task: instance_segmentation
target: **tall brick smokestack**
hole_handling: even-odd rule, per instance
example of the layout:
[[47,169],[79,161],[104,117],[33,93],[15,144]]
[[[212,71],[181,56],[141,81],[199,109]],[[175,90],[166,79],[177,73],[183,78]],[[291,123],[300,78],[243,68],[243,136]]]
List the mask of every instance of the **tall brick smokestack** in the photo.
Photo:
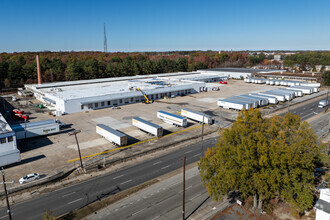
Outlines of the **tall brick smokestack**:
[[36,56],[37,68],[38,82],[38,84],[42,84],[42,80],[41,75],[40,65],[39,56],[38,55]]

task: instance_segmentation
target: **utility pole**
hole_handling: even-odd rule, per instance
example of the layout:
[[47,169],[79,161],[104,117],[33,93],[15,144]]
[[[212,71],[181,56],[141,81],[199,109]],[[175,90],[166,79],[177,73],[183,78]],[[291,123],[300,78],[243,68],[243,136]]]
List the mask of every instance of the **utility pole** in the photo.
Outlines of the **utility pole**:
[[1,172],[2,174],[3,182],[5,195],[6,199],[7,207],[7,211],[9,219],[10,220],[12,220],[10,206],[8,198],[8,194],[7,191],[6,186],[5,175],[3,166]]
[[104,24],[104,52],[107,53],[107,42],[106,31],[105,22]]
[[[25,134],[25,139],[26,139],[26,133],[27,133],[26,129],[27,125],[26,122],[27,118],[26,117],[28,116],[24,115],[26,116],[24,119],[25,126],[24,130]],[[24,141],[25,141],[25,140],[24,140]]]
[[71,136],[74,135],[75,137],[76,142],[78,150],[80,161],[81,166],[82,170],[84,170],[83,163],[82,164],[82,159],[79,145],[78,140],[76,135],[81,132],[80,130],[76,130],[68,133],[70,137]]
[[201,156],[203,156],[203,144],[204,130],[204,119],[205,115],[203,114],[202,130],[202,134],[201,147]]
[[183,197],[182,212],[182,219],[185,220],[185,170],[186,156],[184,156],[183,172]]

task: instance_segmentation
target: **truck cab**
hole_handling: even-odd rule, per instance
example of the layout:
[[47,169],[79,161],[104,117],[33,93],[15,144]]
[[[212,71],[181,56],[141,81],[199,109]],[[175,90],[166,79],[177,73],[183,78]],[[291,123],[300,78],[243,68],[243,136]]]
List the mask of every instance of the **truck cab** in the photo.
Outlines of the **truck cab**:
[[327,100],[322,100],[320,101],[319,102],[318,107],[321,108],[327,107],[329,104]]

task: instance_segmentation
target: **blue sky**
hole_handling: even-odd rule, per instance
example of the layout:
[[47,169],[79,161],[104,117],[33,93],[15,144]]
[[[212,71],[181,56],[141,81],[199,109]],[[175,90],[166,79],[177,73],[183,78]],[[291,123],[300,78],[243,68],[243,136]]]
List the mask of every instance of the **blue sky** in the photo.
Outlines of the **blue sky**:
[[275,50],[279,49],[296,50],[330,50],[330,0],[279,0],[275,1],[267,0],[260,1],[254,0],[164,0],[107,0],[20,0],[0,0],[0,52],[41,51],[45,50],[56,51],[103,51],[103,25],[106,24],[109,51],[157,51],[180,50]]

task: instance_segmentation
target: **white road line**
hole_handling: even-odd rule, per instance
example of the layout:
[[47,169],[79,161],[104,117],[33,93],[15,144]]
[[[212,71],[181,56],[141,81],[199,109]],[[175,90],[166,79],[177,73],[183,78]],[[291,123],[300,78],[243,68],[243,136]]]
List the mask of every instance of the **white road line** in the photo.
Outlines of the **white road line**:
[[203,194],[201,193],[199,193],[199,194],[190,199],[191,200],[192,200],[200,196],[201,195]]
[[200,156],[200,155],[200,153],[193,156],[194,157]]
[[313,113],[308,113],[310,114],[306,114],[306,115],[301,118],[303,118],[310,115],[313,115]]
[[163,161],[159,161],[154,163],[152,164],[155,165],[161,163]]
[[65,197],[73,194],[77,192],[72,192],[67,194],[66,194],[61,197]]
[[133,180],[129,180],[127,181],[126,181],[120,184],[124,184],[132,181]]
[[190,151],[185,152],[185,154],[192,152],[192,150],[188,150]]
[[192,184],[191,186],[187,187],[185,190],[192,188]]
[[120,175],[115,177],[112,179],[116,179],[121,177],[125,175]]
[[0,217],[0,219],[7,218],[8,218],[8,215],[7,215]]
[[146,208],[142,209],[132,214],[132,216],[133,216],[143,211],[144,210],[146,210],[144,209]]
[[313,111],[314,114],[319,114],[317,113]]
[[79,201],[83,199],[84,198],[79,198],[79,199],[72,201],[66,204],[71,204]]
[[160,215],[157,216],[152,219],[153,220],[154,220],[160,217]]
[[161,168],[161,169],[165,169],[169,167],[169,165],[167,166]]

